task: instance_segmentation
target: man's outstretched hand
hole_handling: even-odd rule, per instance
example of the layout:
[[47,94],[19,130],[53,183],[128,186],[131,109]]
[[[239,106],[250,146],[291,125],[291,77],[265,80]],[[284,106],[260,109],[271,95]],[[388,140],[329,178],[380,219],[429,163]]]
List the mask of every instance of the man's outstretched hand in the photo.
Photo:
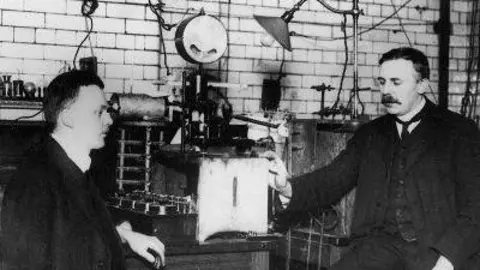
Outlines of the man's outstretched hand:
[[280,192],[280,194],[290,199],[292,195],[292,188],[290,183],[287,179],[290,177],[288,172],[284,163],[281,159],[275,152],[271,151],[267,151],[259,156],[266,158],[270,161],[270,167],[269,169],[272,175],[270,179],[269,184],[272,188]]

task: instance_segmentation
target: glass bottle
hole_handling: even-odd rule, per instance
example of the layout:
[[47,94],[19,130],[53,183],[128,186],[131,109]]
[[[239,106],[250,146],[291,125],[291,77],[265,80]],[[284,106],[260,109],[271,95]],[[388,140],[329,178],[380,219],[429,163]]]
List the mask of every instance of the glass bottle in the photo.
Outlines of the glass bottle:
[[8,98],[12,98],[13,93],[13,89],[11,79],[12,76],[10,75],[4,75],[2,76],[3,78],[4,92],[6,97]]

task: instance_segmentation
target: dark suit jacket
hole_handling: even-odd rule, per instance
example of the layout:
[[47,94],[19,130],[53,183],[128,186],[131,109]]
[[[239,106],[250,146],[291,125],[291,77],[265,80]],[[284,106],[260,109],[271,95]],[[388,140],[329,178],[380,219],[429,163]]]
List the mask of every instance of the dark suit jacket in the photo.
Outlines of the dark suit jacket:
[[[411,134],[417,138],[407,159],[403,161],[406,199],[411,206],[414,226],[419,233],[421,243],[438,251],[452,262],[456,269],[460,269],[480,251],[480,141],[478,129],[474,123],[457,114],[440,108],[427,101],[429,110],[427,115]],[[345,150],[330,164],[323,168],[292,179],[293,196],[287,211],[319,208],[324,208],[337,201],[350,190],[356,187],[356,199],[351,231],[354,235],[368,234],[371,229],[383,225],[385,213],[388,202],[389,169],[393,156],[394,136],[398,136],[393,115],[385,115],[360,127],[349,142]],[[470,269],[480,269],[480,266]]]
[[68,157],[64,151],[56,141],[49,137],[44,144],[27,159],[26,163],[22,165],[7,187],[5,197],[3,201],[2,222],[2,258],[5,269],[124,269],[124,261],[120,240],[104,204],[91,178],[80,170]]

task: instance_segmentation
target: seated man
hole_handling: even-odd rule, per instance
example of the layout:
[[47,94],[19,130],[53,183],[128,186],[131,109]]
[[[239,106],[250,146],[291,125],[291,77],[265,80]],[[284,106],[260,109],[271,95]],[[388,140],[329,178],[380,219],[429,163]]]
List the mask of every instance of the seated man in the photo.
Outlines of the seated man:
[[[427,56],[414,48],[398,48],[385,53],[379,61],[380,66],[378,79],[383,103],[388,114],[363,125],[357,130],[344,151],[325,167],[287,181],[284,167],[271,185],[290,200],[286,211],[298,211],[303,209],[324,208],[336,202],[349,191],[356,187],[356,199],[351,231],[353,241],[350,248],[331,269],[336,270],[392,270],[397,269],[414,270],[467,270],[480,269],[480,135],[476,125],[462,116],[437,106],[424,96],[429,86],[429,69]],[[280,160],[276,157],[275,166],[283,168]]]
[[127,243],[133,251],[152,263],[156,260],[153,254],[159,255],[164,263],[164,245],[155,237],[144,235],[133,231],[127,221],[115,227],[89,171],[91,161],[89,155],[91,150],[103,147],[105,137],[113,121],[107,111],[107,104],[103,91],[104,84],[96,74],[76,70],[59,75],[50,83],[44,105],[44,114],[51,135],[30,153],[25,163],[21,165],[7,187],[3,202],[2,217],[2,259],[4,269],[76,269],[80,270],[93,269],[126,269],[121,243]]

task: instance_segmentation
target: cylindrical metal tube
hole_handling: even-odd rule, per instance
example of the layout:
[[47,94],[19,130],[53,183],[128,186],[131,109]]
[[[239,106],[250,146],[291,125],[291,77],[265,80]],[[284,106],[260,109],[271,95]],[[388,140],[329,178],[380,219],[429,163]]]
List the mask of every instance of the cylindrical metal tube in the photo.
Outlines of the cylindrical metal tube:
[[166,97],[152,97],[145,94],[118,94],[116,93],[111,96],[110,103],[118,105],[118,117],[123,118],[140,118],[144,120],[153,120],[163,118],[165,114],[167,107],[167,102]]
[[353,89],[354,99],[352,113],[353,113],[351,118],[356,119],[358,115],[357,113],[359,89],[358,88],[358,44],[359,40],[358,31],[358,21],[360,13],[359,7],[358,4],[358,0],[354,0],[353,3],[353,30],[354,42],[353,40],[354,48],[354,61],[353,73],[354,77],[353,84]]
[[276,124],[264,121],[258,120],[241,115],[234,115],[233,118],[247,122],[253,123],[256,124],[267,127],[273,128],[277,128],[281,125],[280,124]]

